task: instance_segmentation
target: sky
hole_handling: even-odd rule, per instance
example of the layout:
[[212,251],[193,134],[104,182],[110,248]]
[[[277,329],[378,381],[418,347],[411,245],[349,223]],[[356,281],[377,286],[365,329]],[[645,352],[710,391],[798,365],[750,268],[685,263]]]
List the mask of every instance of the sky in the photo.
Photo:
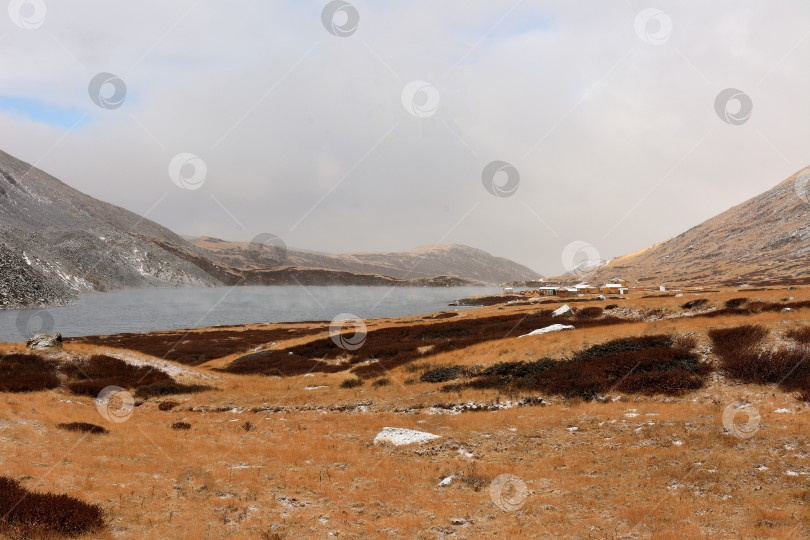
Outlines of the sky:
[[291,247],[327,252],[394,251],[441,243],[460,243],[517,261],[545,275],[558,275],[585,259],[610,259],[665,240],[769,188],[810,163],[810,2],[798,1],[486,1],[470,0],[354,1],[248,0],[228,3],[209,0],[114,2],[95,0],[12,0],[0,21],[0,148],[50,173],[79,190],[147,217],[181,234],[247,241],[263,233],[275,234]]

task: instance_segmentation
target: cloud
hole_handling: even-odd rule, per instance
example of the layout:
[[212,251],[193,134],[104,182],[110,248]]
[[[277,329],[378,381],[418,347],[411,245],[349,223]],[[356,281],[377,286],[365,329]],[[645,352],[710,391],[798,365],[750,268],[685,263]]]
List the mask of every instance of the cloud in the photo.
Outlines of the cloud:
[[[35,30],[23,30],[8,20],[0,23],[0,80],[5,94],[88,115],[89,120],[65,136],[65,125],[46,125],[1,112],[2,148],[47,170],[75,188],[148,216],[180,233],[248,240],[261,232],[274,233],[292,246],[330,252],[404,249],[439,242],[461,242],[524,263],[545,274],[561,273],[563,249],[573,241],[586,241],[608,259],[676,234],[768,188],[810,162],[810,107],[808,103],[810,46],[805,25],[810,7],[801,1],[772,4],[663,2],[655,6],[671,20],[671,31],[659,45],[640,39],[634,23],[643,6],[561,2],[529,3],[468,1],[395,3],[355,2],[360,22],[354,34],[341,38],[328,33],[321,22],[322,3],[248,1],[229,6],[209,1],[115,3],[88,0],[69,7],[49,1],[45,22]],[[753,114],[742,126],[725,124],[714,111],[715,97],[725,88],[739,88],[752,98]],[[118,109],[100,109],[88,96],[89,81],[100,72],[113,73],[126,82],[126,99]],[[169,178],[169,163],[180,152],[200,156],[208,168],[203,187],[183,191]],[[483,167],[499,159],[516,167],[521,184],[511,197],[493,197],[481,183]],[[403,107],[402,91],[415,79],[430,84],[440,98],[435,111],[421,117]]]

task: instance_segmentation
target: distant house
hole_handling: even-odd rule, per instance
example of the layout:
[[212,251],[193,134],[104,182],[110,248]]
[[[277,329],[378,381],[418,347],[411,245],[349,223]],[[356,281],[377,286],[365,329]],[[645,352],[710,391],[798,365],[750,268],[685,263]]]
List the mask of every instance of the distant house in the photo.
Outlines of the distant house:
[[601,292],[605,294],[626,294],[630,291],[626,286],[618,283],[610,283],[601,288]]
[[581,294],[599,294],[601,291],[599,287],[597,287],[585,284],[580,284],[575,286],[575,289]]
[[514,289],[511,287],[504,287],[503,289],[503,293],[506,294],[510,294],[514,292]]
[[539,294],[545,296],[555,296],[556,294],[557,288],[555,287],[539,287],[538,290]]
[[555,294],[556,296],[565,297],[572,296],[576,296],[580,292],[575,288],[570,288],[562,287],[556,289]]

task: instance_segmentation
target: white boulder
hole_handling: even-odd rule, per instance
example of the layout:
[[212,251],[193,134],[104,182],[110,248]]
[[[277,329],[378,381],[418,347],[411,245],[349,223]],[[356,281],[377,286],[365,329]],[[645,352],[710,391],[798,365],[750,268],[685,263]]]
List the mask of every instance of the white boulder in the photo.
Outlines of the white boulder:
[[576,328],[572,325],[554,324],[547,327],[540,329],[535,330],[527,334],[519,336],[517,337],[525,337],[543,334],[547,333],[573,329]]
[[374,444],[387,443],[397,446],[402,446],[416,443],[421,444],[437,438],[441,438],[441,436],[425,432],[403,428],[388,427],[384,427],[377,435],[374,439]]
[[568,316],[573,315],[573,310],[566,304],[556,310],[553,311],[552,315],[553,317],[564,316]]

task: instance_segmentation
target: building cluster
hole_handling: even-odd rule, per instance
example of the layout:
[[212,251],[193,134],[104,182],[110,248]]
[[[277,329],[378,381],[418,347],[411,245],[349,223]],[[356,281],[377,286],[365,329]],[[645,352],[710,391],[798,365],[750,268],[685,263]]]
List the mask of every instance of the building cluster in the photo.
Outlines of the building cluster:
[[543,286],[516,291],[511,287],[504,288],[504,293],[516,293],[528,296],[556,296],[561,297],[582,296],[590,294],[606,294],[617,295],[627,294],[629,291],[626,280],[620,279],[615,279],[610,282],[602,286],[594,286],[587,284],[579,284],[573,287],[555,286]]

